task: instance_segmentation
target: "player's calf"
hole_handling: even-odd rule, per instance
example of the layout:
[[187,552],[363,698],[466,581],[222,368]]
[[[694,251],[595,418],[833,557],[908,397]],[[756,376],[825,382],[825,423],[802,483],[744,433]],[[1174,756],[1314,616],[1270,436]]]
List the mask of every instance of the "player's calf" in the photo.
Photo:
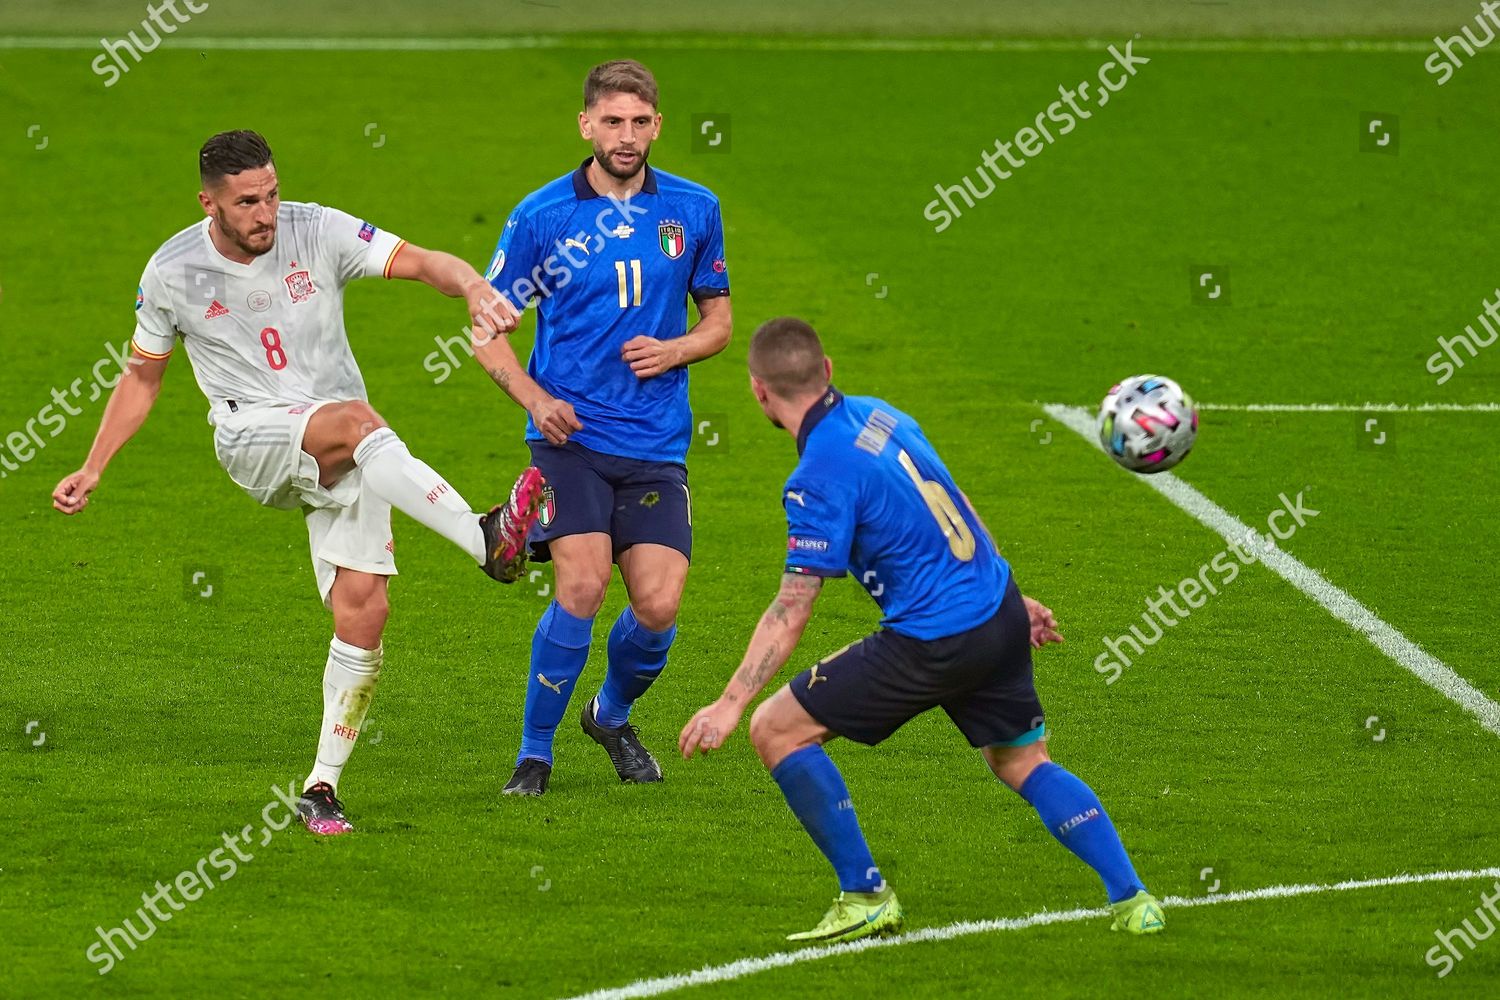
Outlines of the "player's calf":
[[387,577],[339,568],[329,598],[334,620],[335,634],[346,643],[367,649],[374,649],[380,646],[384,628],[390,615]]
[[1055,839],[1098,874],[1117,913],[1116,928],[1125,927],[1135,933],[1150,933],[1163,927],[1160,909],[1136,873],[1115,828],[1098,797],[1089,786],[1062,767],[1044,758],[1036,764],[1036,753],[1028,753],[1029,747],[986,747],[984,755],[997,775],[1009,783],[1025,770],[1025,777],[1015,789],[1032,806]]
[[654,629],[643,622],[632,605],[626,605],[611,630],[607,644],[607,669],[605,678],[596,697],[597,719],[601,725],[612,728],[626,725],[635,703],[651,686],[665,669],[668,653],[676,635],[676,626],[669,621],[664,629]]
[[507,503],[495,506],[484,517],[475,513],[457,490],[425,463],[413,456],[404,441],[363,401],[324,405],[311,416],[303,438],[303,450],[318,460],[323,486],[333,486],[357,468],[362,488],[465,550],[493,579],[512,583],[525,570],[526,536],[541,511],[543,478],[535,468],[525,470],[514,486]]

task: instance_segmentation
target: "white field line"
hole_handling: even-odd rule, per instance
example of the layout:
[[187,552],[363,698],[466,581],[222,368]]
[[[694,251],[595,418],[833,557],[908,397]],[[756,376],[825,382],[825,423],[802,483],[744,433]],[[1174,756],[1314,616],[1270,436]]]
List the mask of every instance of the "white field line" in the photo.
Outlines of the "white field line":
[[[622,987],[602,989],[574,997],[569,1000],[632,1000],[661,995],[690,987],[738,979],[777,968],[876,949],[930,941],[941,941],[988,932],[1020,930],[1043,925],[1078,922],[1108,916],[1109,909],[1101,907],[1035,913],[1024,917],[960,922],[886,938],[869,938],[849,943],[776,953],[698,969],[692,972],[639,981]],[[1282,885],[1195,897],[1167,897],[1161,901],[1169,916],[1173,909],[1434,882],[1449,882],[1500,878],[1500,866],[1479,869],[1409,874],[1325,884]]]
[[[1314,413],[1364,413],[1368,412],[1397,413],[1500,413],[1500,403],[1426,403],[1412,404],[1390,403],[1254,403],[1246,404],[1197,402],[1197,408],[1201,411]],[[1044,404],[1039,402],[1035,405],[1044,407],[1063,404]]]
[[[1112,44],[1123,44],[1124,38],[1052,39],[964,39],[781,37],[760,35],[662,36],[629,35],[630,44],[636,47],[677,50],[825,51],[830,52],[1061,52],[1102,51]],[[185,50],[417,52],[490,51],[618,47],[622,35],[525,35],[486,37],[324,37],[250,37],[170,36],[161,39],[161,48]],[[1411,39],[1161,39],[1140,39],[1145,52],[1422,53],[1433,50],[1431,41]],[[88,36],[0,36],[0,49],[99,50],[102,39]]]
[[1198,403],[1198,409],[1213,411],[1266,412],[1342,413],[1355,412],[1407,412],[1422,413],[1431,412],[1500,413],[1500,403],[1480,403],[1468,404],[1446,403],[1403,404],[1389,403],[1341,404],[1316,403],[1312,404],[1226,404]]
[[[1340,588],[1290,554],[1273,546],[1257,548],[1257,559],[1349,627],[1365,636],[1373,645],[1420,680],[1475,716],[1484,728],[1500,736],[1500,706],[1441,661],[1427,653]],[[1169,472],[1135,477],[1232,544],[1239,543],[1256,536],[1249,527],[1187,483]],[[1051,416],[1099,448],[1093,414],[1082,408],[1049,403],[1044,409]]]

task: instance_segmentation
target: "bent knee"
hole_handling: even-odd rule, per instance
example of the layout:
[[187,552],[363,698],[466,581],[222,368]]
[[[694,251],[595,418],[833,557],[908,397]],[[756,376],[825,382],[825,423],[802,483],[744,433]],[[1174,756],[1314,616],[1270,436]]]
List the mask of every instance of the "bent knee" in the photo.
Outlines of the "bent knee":
[[1044,743],[1039,741],[1022,747],[986,747],[983,752],[987,763],[997,778],[1017,792],[1036,768],[1050,760]]
[[348,440],[356,444],[375,431],[388,426],[383,419],[368,402],[357,400],[342,403],[342,416],[349,429]]
[[632,596],[631,607],[638,622],[647,629],[654,632],[664,632],[671,628],[676,620],[680,602],[680,595],[668,589],[639,596]]
[[752,714],[749,727],[749,739],[757,754],[768,769],[773,769],[792,752],[817,742],[816,734],[800,731],[785,702],[797,705],[785,688],[759,705]]
[[610,579],[607,572],[601,575],[588,575],[580,579],[574,578],[558,582],[557,600],[568,613],[579,618],[593,618],[602,604]]

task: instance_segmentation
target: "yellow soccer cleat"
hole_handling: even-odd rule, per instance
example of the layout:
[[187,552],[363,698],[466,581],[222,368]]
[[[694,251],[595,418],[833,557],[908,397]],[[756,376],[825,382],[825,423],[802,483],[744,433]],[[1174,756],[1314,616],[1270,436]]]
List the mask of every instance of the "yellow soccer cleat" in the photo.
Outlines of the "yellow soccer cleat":
[[1116,915],[1111,930],[1124,930],[1130,933],[1140,935],[1158,933],[1164,930],[1165,924],[1163,912],[1156,898],[1144,891],[1140,891],[1134,896],[1110,905]]
[[787,941],[829,943],[852,941],[864,937],[892,935],[900,931],[904,921],[903,911],[892,889],[888,886],[871,893],[841,892],[819,924],[811,930],[787,935]]

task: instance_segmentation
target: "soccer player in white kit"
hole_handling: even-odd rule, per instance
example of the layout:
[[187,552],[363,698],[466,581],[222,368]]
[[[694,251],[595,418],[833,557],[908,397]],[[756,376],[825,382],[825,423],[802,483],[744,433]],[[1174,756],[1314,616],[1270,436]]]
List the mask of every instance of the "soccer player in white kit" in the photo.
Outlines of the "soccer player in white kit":
[[324,678],[324,712],[315,762],[297,806],[302,820],[316,834],[341,834],[352,830],[335,790],[364,720],[381,669],[388,577],[395,574],[390,514],[392,506],[462,547],[492,578],[509,583],[525,569],[525,538],[540,509],[544,479],[534,467],[522,472],[508,502],[478,515],[442,477],[414,456],[371,406],[344,329],[343,287],[355,278],[379,276],[419,280],[450,296],[466,297],[473,321],[476,353],[484,364],[499,337],[515,328],[517,314],[469,264],[449,254],[422,249],[341,211],[311,203],[281,202],[271,149],[254,131],[232,131],[212,136],[200,151],[201,203],[207,218],[169,238],[146,265],[136,300],[137,320],[129,369],[110,397],[85,466],[62,481],[53,493],[54,507],[68,515],[83,510],[107,463],[142,425],[155,400],[176,341],[181,337],[198,383],[210,403],[216,457],[235,484],[264,506],[304,510],[318,588],[335,621]]

